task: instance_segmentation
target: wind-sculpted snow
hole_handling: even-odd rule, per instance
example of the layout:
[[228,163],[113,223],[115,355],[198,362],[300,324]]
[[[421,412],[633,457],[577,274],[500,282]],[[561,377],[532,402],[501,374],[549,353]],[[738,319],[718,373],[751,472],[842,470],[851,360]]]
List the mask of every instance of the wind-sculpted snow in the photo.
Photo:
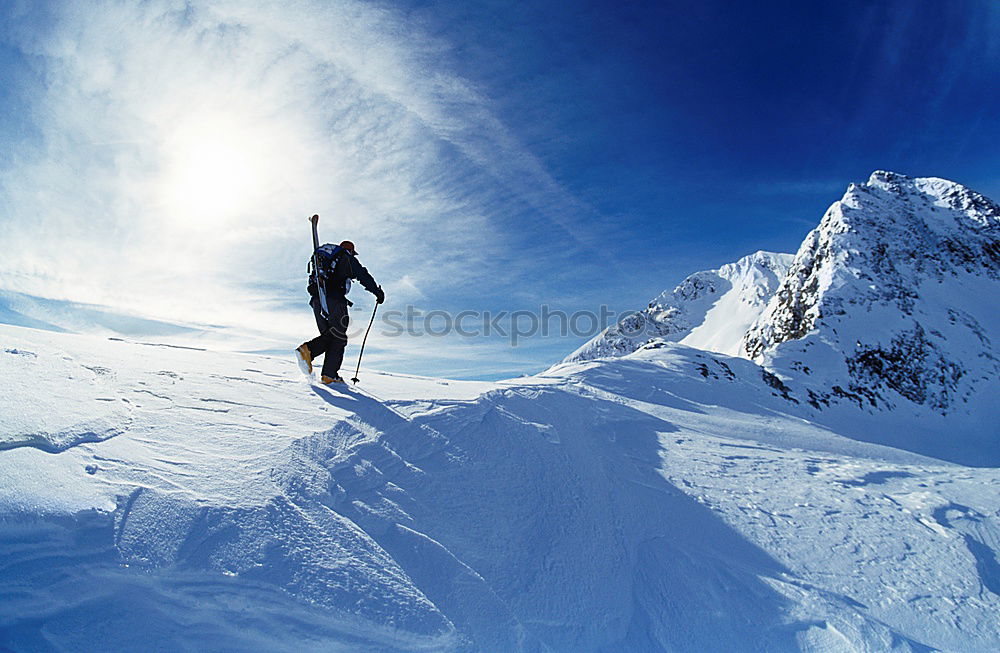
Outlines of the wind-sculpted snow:
[[[0,426],[0,450],[28,446],[51,452],[59,452],[82,443],[105,440],[125,432],[131,421],[131,404],[127,398],[119,396],[108,377],[112,372],[108,368],[78,363],[70,356],[60,351],[26,345],[16,338],[5,337],[0,346],[0,386],[3,390],[0,406],[3,416]],[[87,408],[79,410],[67,405],[63,397],[71,395]]]
[[[660,434],[676,430],[671,423],[625,407],[553,386],[500,388],[470,403],[457,404],[424,419],[439,433],[455,434],[440,443],[429,443],[411,467],[400,462],[394,451],[415,448],[412,430],[390,430],[377,442],[330,461],[344,495],[341,508],[399,558],[415,566],[414,577],[425,579],[428,596],[438,605],[454,605],[456,627],[471,633],[479,649],[498,650],[545,645],[556,650],[649,650],[678,647],[690,650],[720,649],[741,635],[759,647],[790,645],[788,634],[780,631],[786,601],[757,577],[783,573],[771,559],[657,474]],[[680,621],[700,619],[707,626],[692,632],[649,633],[644,623],[665,623],[669,615]],[[752,606],[737,598],[748,593],[759,598]],[[471,605],[496,613],[465,614]],[[740,565],[727,564],[723,551],[741,561]],[[339,406],[345,399],[332,393],[326,398]],[[759,625],[751,631],[742,626],[750,621]]]
[[[65,351],[80,365],[109,370],[102,378],[133,407],[130,429],[107,441],[82,443],[54,455],[28,446],[0,451],[0,647],[6,650],[543,651],[662,651],[995,650],[1000,640],[997,560],[1000,482],[997,470],[960,466],[865,441],[864,424],[840,418],[836,405],[817,414],[794,387],[775,386],[755,362],[657,341],[623,358],[563,364],[543,375],[498,383],[441,381],[368,372],[362,391],[308,386],[290,359],[183,350],[1,327],[2,337],[20,351]],[[85,394],[62,396],[67,412],[100,411],[105,404]],[[29,387],[41,380],[21,375],[16,382]]]

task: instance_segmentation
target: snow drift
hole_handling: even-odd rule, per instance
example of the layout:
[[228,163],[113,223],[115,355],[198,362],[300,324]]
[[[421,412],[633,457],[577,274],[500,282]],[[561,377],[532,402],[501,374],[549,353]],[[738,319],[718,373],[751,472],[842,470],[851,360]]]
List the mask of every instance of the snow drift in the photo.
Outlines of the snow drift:
[[865,650],[921,650],[921,646],[985,650],[996,641],[998,502],[996,470],[965,468],[850,439],[796,416],[751,363],[673,344],[645,348],[623,359],[568,364],[544,376],[493,384],[374,375],[365,382],[371,394],[309,386],[289,360],[195,351],[4,327],[3,386],[35,385],[43,395],[60,389],[37,384],[54,360],[73,376],[99,375],[98,394],[62,395],[65,415],[95,413],[106,421],[99,437],[69,437],[78,427],[7,439],[2,459],[0,643],[15,650],[267,649],[272,650],[820,650],[837,643]]

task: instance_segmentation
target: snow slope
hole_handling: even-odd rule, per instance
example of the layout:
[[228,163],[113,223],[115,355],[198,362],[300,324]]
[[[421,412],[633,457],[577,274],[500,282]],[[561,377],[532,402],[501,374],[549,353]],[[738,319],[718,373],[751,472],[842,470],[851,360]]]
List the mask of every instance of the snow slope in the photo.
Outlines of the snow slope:
[[716,270],[698,272],[689,276],[670,292],[666,291],[649,303],[646,309],[626,317],[582,346],[566,358],[566,362],[629,354],[653,339],[682,343],[689,346],[735,356],[741,353],[746,331],[758,318],[777,288],[792,260],[792,255],[759,251]]
[[563,364],[539,376],[498,383],[445,381],[362,371],[363,392],[309,386],[289,359],[188,349],[0,326],[0,491],[0,648],[16,651],[158,650],[741,651],[992,651],[1000,647],[1000,474],[863,441],[864,422],[851,423],[849,414],[792,402],[757,363],[662,341],[621,358]]

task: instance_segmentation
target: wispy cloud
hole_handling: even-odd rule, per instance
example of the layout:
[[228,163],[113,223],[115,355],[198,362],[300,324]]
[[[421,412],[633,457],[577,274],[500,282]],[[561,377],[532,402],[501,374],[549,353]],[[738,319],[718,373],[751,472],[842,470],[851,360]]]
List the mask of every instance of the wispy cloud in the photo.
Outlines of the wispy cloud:
[[450,72],[450,44],[420,32],[390,8],[357,1],[268,3],[105,0],[93,3],[11,8],[5,36],[35,66],[39,85],[26,88],[35,137],[20,141],[0,177],[5,204],[0,230],[4,245],[0,285],[8,290],[120,307],[162,318],[251,327],[280,334],[310,329],[311,316],[276,309],[290,294],[301,295],[309,240],[306,216],[319,209],[326,238],[352,237],[393,298],[420,299],[428,287],[462,287],[511,255],[499,195],[506,191],[563,232],[570,247],[591,247],[595,240],[578,217],[594,211],[564,189],[491,112],[489,102],[471,83]]

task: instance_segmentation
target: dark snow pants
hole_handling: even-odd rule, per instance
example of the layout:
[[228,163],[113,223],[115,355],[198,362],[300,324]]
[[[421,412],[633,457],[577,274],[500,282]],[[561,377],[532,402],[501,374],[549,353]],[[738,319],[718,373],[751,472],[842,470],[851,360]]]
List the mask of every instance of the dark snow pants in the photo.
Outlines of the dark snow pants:
[[329,303],[330,313],[329,318],[324,318],[319,308],[318,300],[311,301],[320,335],[306,343],[311,354],[314,359],[325,353],[321,374],[330,377],[335,377],[338,373],[342,363],[347,342],[347,331],[349,323],[348,306],[345,301],[330,298]]

